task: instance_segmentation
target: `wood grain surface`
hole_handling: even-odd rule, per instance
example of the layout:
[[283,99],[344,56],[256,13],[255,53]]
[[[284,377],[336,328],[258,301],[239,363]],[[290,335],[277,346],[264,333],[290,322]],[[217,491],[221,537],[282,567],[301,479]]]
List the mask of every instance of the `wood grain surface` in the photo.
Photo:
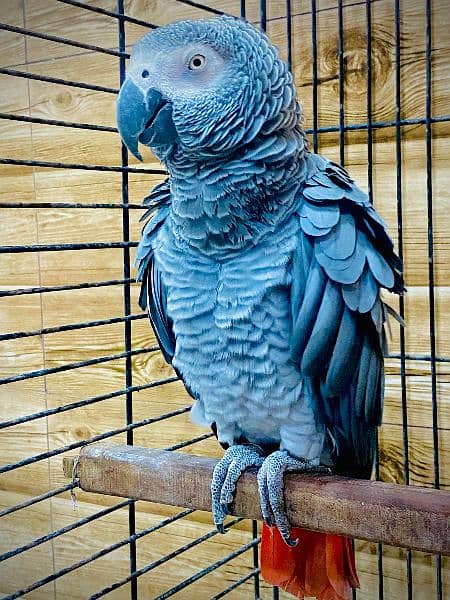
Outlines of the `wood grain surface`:
[[[416,123],[401,130],[404,260],[408,293],[405,298],[405,343],[408,354],[430,355],[428,271],[427,176],[425,125]],[[0,119],[0,157],[119,166],[121,162],[118,134]],[[22,424],[0,432],[2,465],[85,440],[125,424],[125,396],[121,396]],[[0,298],[0,334],[122,316],[124,294],[119,286]],[[125,388],[125,360],[119,359],[0,387],[0,420],[10,419]],[[50,208],[38,209],[2,209],[1,245],[112,241],[122,240],[122,211]],[[50,119],[115,126],[115,95],[0,74],[0,112]],[[121,174],[0,164],[0,202],[121,202]],[[120,249],[0,255],[0,290],[122,279],[124,258]],[[0,564],[0,593],[9,593],[128,536],[127,510],[120,510]],[[115,88],[119,85],[118,58],[0,30],[0,66]],[[0,342],[0,377],[123,352],[123,323]],[[450,151],[450,124],[438,122],[432,126],[434,267],[437,356],[450,356],[450,249],[448,162]],[[117,49],[117,21],[112,18],[51,0],[1,0],[0,21],[106,48]],[[434,486],[431,362],[407,360],[405,365],[410,483],[427,487]],[[0,551],[5,551],[71,523],[117,502],[115,498],[79,491],[75,510],[68,492],[0,520]],[[426,37],[424,0],[401,1],[401,118],[424,118]],[[345,124],[365,124],[367,119],[366,3],[361,0],[344,0]],[[395,120],[395,32],[394,3],[389,0],[372,1],[373,121]],[[338,36],[336,0],[317,0],[318,122],[321,127],[336,126],[339,119]],[[248,523],[243,523],[224,536],[217,536],[138,579],[140,598],[152,598],[251,539]],[[123,547],[27,595],[31,599],[80,600],[128,574],[128,549]],[[380,431],[380,476],[385,482],[404,483],[404,445],[400,367],[398,359],[388,359],[384,424]],[[373,130],[373,199],[397,241],[397,211],[395,127]],[[61,457],[77,453],[73,451],[0,475],[0,510],[67,483],[61,470]],[[432,0],[432,115],[450,114],[450,12],[447,0]],[[293,28],[293,68],[307,128],[313,123],[311,1],[292,0]],[[138,568],[211,530],[210,515],[201,511],[137,541]],[[436,383],[438,435],[441,487],[450,490],[450,362],[438,362]],[[134,430],[135,443],[152,448],[164,448],[205,432],[184,415]],[[189,405],[190,399],[179,382],[134,393],[134,419],[144,419]],[[207,12],[174,0],[125,0],[126,14],[160,25],[180,18],[209,17]],[[175,596],[189,600],[206,600],[253,568],[249,551]],[[407,598],[406,550],[383,546],[384,600]],[[358,600],[378,599],[378,563],[376,543],[357,541],[357,557],[361,583]],[[345,134],[345,164],[363,189],[367,189],[367,132],[362,129]],[[436,596],[435,559],[428,553],[412,552],[413,600]],[[172,375],[158,351],[133,357],[133,384],[140,385]],[[267,29],[283,56],[287,56],[285,2],[269,0]],[[160,504],[137,502],[137,530],[145,529],[177,510]],[[138,204],[163,175],[129,174],[130,202]],[[132,348],[154,346],[155,338],[145,319],[132,322]],[[319,134],[319,151],[339,161],[339,136],[334,132]],[[184,453],[218,457],[222,452],[213,438],[184,448]],[[127,49],[147,31],[145,27],[126,23]],[[238,15],[240,0],[210,0],[215,7]],[[130,210],[130,236],[135,241],[140,236],[140,210]],[[247,0],[247,17],[255,23],[259,18],[259,0]],[[450,596],[450,569],[446,558],[443,563],[443,597]],[[253,598],[251,582],[228,596],[241,599]],[[116,0],[84,0],[91,5],[116,11]],[[399,353],[399,330],[395,322],[392,327],[391,352]],[[108,596],[120,600],[130,597],[127,585]],[[144,166],[159,169],[156,159],[147,151]],[[138,286],[132,285],[132,312],[137,313]],[[125,444],[124,433],[108,441]],[[271,591],[263,587],[261,598],[271,598]]]

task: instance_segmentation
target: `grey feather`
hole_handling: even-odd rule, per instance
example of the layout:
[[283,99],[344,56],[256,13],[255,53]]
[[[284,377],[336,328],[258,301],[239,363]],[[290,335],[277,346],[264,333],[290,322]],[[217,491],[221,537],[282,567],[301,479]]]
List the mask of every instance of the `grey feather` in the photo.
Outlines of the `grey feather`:
[[305,289],[305,293],[302,304],[293,328],[292,336],[290,346],[291,356],[295,362],[300,362],[303,351],[307,343],[320,307],[322,297],[326,283],[326,278],[323,271],[317,262],[313,261],[311,265],[309,274]]
[[337,337],[328,369],[326,379],[326,386],[331,397],[339,394],[344,391],[352,377],[353,371],[351,365],[360,343],[358,336],[356,320],[355,315],[345,306],[342,317]]
[[356,238],[356,231],[354,218],[351,214],[343,213],[336,225],[329,234],[318,240],[318,248],[330,258],[334,260],[343,260],[351,256],[355,252]]
[[314,326],[304,351],[301,363],[301,370],[306,376],[311,377],[320,375],[329,359],[336,337],[340,322],[343,305],[341,293],[338,286],[330,280],[328,280]]

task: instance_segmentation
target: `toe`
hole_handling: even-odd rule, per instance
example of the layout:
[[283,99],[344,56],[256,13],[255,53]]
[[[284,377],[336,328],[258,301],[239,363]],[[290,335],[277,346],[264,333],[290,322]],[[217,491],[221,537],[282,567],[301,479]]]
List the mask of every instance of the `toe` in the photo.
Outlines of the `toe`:
[[214,469],[211,484],[211,507],[215,525],[219,528],[227,514],[226,508],[221,502],[221,492],[223,484],[227,474],[230,461],[226,453],[223,458],[218,462]]
[[242,470],[246,468],[240,465],[235,461],[232,461],[229,467],[221,489],[220,496],[220,502],[225,505],[230,504],[233,500],[235,490],[237,481],[241,474]]
[[224,480],[222,484],[220,495],[220,503],[227,505],[233,502],[237,482],[242,473],[248,468],[254,466],[259,466],[262,461],[261,457],[253,453],[245,452],[240,457],[232,460],[229,466]]
[[284,492],[284,464],[280,465],[279,461],[274,461],[267,470],[267,487],[271,509],[272,509],[274,521],[282,537],[286,544],[292,547],[297,546],[298,540],[291,540],[291,527],[285,511]]
[[270,502],[269,493],[267,485],[266,466],[266,462],[264,462],[257,474],[257,479],[260,498],[260,503],[262,515],[264,520],[267,525],[271,527],[275,524],[271,507]]
[[229,512],[228,505],[232,502],[237,481],[244,470],[251,466],[259,466],[262,462],[261,455],[250,446],[236,446],[230,448],[226,451],[223,457],[215,466],[211,483],[212,510],[214,521],[219,531],[223,532],[222,522]]

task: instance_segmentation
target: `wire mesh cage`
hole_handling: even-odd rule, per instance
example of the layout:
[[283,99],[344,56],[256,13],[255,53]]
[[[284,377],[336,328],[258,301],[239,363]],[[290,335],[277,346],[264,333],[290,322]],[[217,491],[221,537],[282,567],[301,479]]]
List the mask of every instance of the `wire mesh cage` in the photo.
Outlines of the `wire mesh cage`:
[[[346,166],[388,222],[405,267],[408,294],[399,300],[398,310],[409,326],[393,329],[388,360],[384,422],[379,434],[376,477],[384,481],[448,489],[450,333],[447,155],[450,114],[449,98],[450,12],[446,0],[354,0],[212,0],[202,3],[189,0],[150,1],[5,0],[1,3],[0,144],[2,233],[0,306],[2,325],[0,336],[1,451],[0,482],[0,590],[6,598],[212,598],[288,598],[258,578],[258,523],[230,518],[227,536],[217,535],[208,513],[89,494],[64,478],[60,460],[87,445],[104,440],[216,456],[222,454],[212,434],[188,422],[189,399],[177,377],[164,362],[144,314],[139,311],[132,262],[140,230],[141,201],[153,185],[165,178],[163,169],[150,153],[142,166],[130,159],[116,132],[114,105],[133,43],[148,30],[176,19],[208,17],[225,12],[244,17],[267,32],[294,73],[312,149]],[[445,598],[450,592],[450,571],[443,557],[356,540],[361,589],[354,594],[360,599]]]

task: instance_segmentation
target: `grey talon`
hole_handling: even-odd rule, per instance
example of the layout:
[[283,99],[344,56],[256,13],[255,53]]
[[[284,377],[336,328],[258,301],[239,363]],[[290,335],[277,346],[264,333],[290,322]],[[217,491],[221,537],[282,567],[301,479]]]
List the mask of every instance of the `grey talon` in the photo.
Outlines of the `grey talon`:
[[293,548],[297,546],[299,542],[299,538],[292,539],[289,533],[289,536],[287,537],[282,536],[283,541],[290,547]]
[[[212,510],[214,521],[219,531],[224,532],[222,525],[225,517],[229,514],[229,505],[232,503],[237,482],[243,471],[252,466],[261,466],[263,459],[259,450],[256,446],[236,445],[228,448],[221,460],[216,465],[214,469],[211,485]],[[222,526],[222,530],[218,527]]]
[[279,450],[269,455],[264,461],[257,475],[258,485],[260,496],[262,514],[265,521],[269,526],[276,525],[283,539],[288,546],[295,547],[299,543],[298,539],[291,539],[291,528],[285,511],[284,492],[284,473],[287,471],[311,471],[317,469],[304,459],[291,457],[286,451]]
[[224,534],[226,533],[225,528],[223,522],[221,523],[215,523],[216,527],[219,533]]

